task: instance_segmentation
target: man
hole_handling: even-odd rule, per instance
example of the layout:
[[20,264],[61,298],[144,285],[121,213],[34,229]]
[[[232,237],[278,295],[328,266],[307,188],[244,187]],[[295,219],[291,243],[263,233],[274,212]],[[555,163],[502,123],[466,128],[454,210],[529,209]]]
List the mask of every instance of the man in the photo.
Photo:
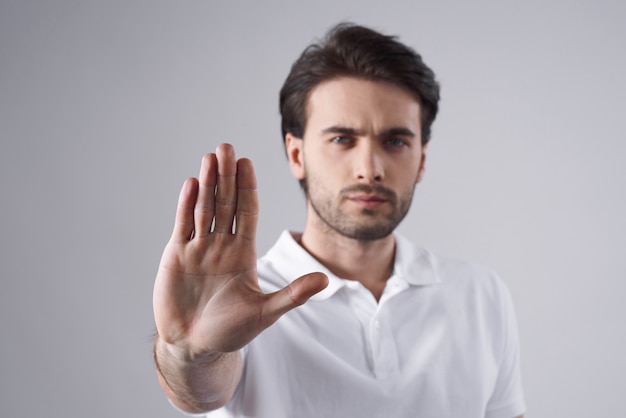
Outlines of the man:
[[275,246],[256,264],[255,241],[258,208],[255,178],[250,160],[236,160],[232,146],[222,143],[214,154],[204,155],[198,179],[187,179],[181,191],[173,234],[163,254],[154,289],[154,307],[158,336],[154,348],[160,384],[173,403],[183,411],[199,414],[216,409],[223,416],[250,417],[470,417],[513,418],[525,410],[520,380],[517,330],[510,298],[502,282],[491,272],[467,263],[438,257],[392,233],[408,211],[415,186],[422,179],[431,126],[438,110],[439,88],[433,73],[414,51],[392,38],[363,27],[343,24],[335,27],[321,44],[308,47],[294,65],[281,91],[282,130],[290,169],[306,191],[307,219],[303,233],[284,232]]

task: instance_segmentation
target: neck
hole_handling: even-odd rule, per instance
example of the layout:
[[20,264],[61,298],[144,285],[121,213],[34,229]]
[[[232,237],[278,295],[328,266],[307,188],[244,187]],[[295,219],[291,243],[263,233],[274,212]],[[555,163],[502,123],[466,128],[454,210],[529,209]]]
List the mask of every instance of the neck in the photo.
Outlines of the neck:
[[395,256],[395,240],[392,234],[381,239],[368,241],[349,238],[342,235],[328,226],[319,219],[313,219],[309,216],[304,232],[299,240],[301,245],[314,257],[323,264],[335,275],[344,279],[358,281],[372,293],[378,301],[381,296],[387,280],[392,275]]

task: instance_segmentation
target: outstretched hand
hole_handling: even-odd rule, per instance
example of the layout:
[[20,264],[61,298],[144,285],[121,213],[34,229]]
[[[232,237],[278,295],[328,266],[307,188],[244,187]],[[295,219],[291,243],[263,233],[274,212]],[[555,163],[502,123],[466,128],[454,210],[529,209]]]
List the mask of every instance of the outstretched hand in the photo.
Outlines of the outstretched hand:
[[300,277],[282,290],[266,295],[259,288],[256,267],[256,230],[258,218],[258,201],[255,175],[251,161],[247,159],[236,160],[233,147],[222,143],[215,152],[203,157],[199,178],[186,179],[180,193],[174,230],[163,254],[155,282],[153,304],[157,329],[161,340],[182,350],[191,358],[213,353],[227,353],[242,348],[287,311],[303,303],[327,285],[327,278],[321,273],[313,273]]

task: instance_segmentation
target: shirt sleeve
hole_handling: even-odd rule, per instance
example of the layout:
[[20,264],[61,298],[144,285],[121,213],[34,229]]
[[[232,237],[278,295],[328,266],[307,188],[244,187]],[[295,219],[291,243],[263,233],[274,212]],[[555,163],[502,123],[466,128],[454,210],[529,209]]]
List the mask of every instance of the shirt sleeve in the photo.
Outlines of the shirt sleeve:
[[178,407],[170,398],[167,399],[172,407],[177,411],[184,415],[191,417],[205,417],[206,415],[205,413],[197,414],[187,412]]
[[498,280],[500,289],[501,299],[500,308],[502,317],[501,324],[502,328],[500,332],[502,345],[501,346],[498,373],[495,387],[487,406],[486,418],[514,418],[523,414],[526,409],[523,393],[520,365],[520,345],[518,327],[512,300],[510,293],[502,281]]

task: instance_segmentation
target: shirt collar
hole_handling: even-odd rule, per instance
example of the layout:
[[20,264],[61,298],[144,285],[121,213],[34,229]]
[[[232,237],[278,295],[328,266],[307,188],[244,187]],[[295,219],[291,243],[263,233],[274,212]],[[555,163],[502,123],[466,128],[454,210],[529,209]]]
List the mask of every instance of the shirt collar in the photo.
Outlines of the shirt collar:
[[[288,283],[305,274],[319,271],[327,275],[329,279],[329,284],[324,290],[313,296],[311,300],[324,300],[332,296],[340,289],[348,285],[349,281],[336,276],[302,247],[298,243],[289,231],[284,230],[278,240],[263,258],[272,264],[275,269]],[[393,234],[396,241],[396,253],[392,277],[396,278],[414,286],[432,285],[440,282],[432,254],[426,250],[415,246],[405,238],[397,234]]]

